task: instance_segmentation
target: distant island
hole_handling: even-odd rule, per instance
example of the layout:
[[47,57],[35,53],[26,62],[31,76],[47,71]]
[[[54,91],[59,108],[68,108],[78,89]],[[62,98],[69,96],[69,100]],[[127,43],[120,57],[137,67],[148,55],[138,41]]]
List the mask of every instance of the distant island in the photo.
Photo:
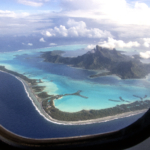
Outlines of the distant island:
[[146,77],[150,72],[150,64],[144,64],[136,57],[131,57],[121,53],[121,52],[116,50],[116,49],[111,50],[106,48],[103,48],[97,45],[95,49],[92,50],[87,52],[86,54],[76,57],[64,57],[61,55],[65,52],[57,50],[57,51],[42,52],[41,58],[42,57],[43,58],[45,62],[58,63],[60,63],[72,66],[72,67],[76,67],[85,69],[98,70],[107,70],[107,72],[96,74],[90,76],[91,78],[96,77],[104,76],[108,75],[112,75],[114,74],[118,76],[122,79],[138,79]]

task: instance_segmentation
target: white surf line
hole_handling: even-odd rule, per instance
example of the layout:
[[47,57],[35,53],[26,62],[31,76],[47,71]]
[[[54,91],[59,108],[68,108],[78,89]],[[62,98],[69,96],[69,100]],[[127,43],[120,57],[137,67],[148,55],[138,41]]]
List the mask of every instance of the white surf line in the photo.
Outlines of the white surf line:
[[36,110],[38,111],[40,115],[44,117],[46,120],[51,121],[45,117],[40,111],[34,102],[29,93],[26,86],[22,80],[23,79],[21,79],[17,77],[16,77],[23,85],[26,93],[28,97],[31,101]]
[[[27,95],[31,101],[36,110],[38,111],[40,115],[44,117],[44,119],[45,119],[50,122],[53,123],[61,125],[85,125],[89,124],[98,123],[106,122],[114,120],[128,117],[136,115],[142,113],[146,112],[148,109],[141,110],[139,111],[135,111],[135,114],[133,110],[133,114],[125,115],[127,113],[120,114],[113,116],[109,116],[102,118],[95,119],[82,121],[61,121],[54,119],[46,113],[44,109],[42,107],[40,108],[44,111],[45,115],[42,113],[41,112],[34,102],[32,98],[31,98],[26,86],[24,83],[24,82],[27,82],[22,79],[18,77],[17,77],[14,75],[0,70],[2,72],[10,75],[16,78],[22,83],[26,93],[27,93]],[[32,91],[30,92],[34,95],[32,92]],[[129,113],[131,112],[126,112]],[[107,119],[109,120],[106,120]]]

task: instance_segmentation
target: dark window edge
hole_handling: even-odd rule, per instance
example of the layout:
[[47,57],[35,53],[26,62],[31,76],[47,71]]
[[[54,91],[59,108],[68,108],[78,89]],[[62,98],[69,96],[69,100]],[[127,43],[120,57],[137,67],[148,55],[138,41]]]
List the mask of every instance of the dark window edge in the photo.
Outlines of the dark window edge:
[[92,135],[84,136],[80,136],[64,138],[44,139],[33,139],[22,137],[11,132],[5,129],[4,127],[0,126],[0,148],[1,150],[1,145],[5,145],[18,148],[37,149],[79,149],[87,148],[90,149],[105,149],[110,150],[108,149],[114,150],[112,149],[116,150],[125,149],[134,146],[148,138],[150,135],[150,108],[142,117],[135,122],[129,126],[123,129],[112,132],[101,134]]

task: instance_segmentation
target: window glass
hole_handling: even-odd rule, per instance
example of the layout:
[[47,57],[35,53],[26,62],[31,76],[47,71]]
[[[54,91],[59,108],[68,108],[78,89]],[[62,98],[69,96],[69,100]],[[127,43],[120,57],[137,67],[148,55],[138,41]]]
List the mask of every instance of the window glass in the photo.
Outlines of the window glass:
[[53,138],[89,135],[114,131],[125,127],[133,123],[147,111],[150,105],[150,53],[149,49],[150,45],[149,30],[150,21],[146,18],[150,12],[149,2],[141,0],[140,1],[132,0],[87,0],[28,0],[5,0],[5,2],[0,2],[0,95],[0,124],[7,129],[12,132],[25,137],[34,138]]

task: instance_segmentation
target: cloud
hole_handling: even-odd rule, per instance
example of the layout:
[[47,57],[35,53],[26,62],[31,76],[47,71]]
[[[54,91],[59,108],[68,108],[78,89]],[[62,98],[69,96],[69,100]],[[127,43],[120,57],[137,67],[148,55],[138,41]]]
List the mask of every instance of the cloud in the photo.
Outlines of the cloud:
[[111,33],[108,31],[103,31],[97,28],[92,28],[88,29],[85,22],[81,21],[77,22],[75,20],[71,19],[70,20],[69,19],[67,23],[68,29],[66,26],[62,25],[58,26],[60,27],[55,27],[50,29],[45,32],[43,32],[43,34],[50,37],[54,36],[59,37],[84,37],[93,38],[97,38],[112,37]]
[[0,10],[0,17],[16,17],[16,13],[12,11],[4,10],[6,11]]
[[45,42],[44,38],[42,38],[38,40],[41,42]]
[[33,44],[32,43],[28,43],[28,46],[33,46]]
[[125,41],[120,40],[116,40],[112,38],[111,39],[109,36],[108,41],[105,41],[99,44],[99,46],[101,46],[107,48],[113,49],[114,48],[127,48],[138,47],[141,45],[136,41],[133,42],[131,41],[127,43],[123,42]]
[[39,7],[43,5],[43,3],[41,2],[37,2],[30,0],[18,0],[18,2],[22,4],[31,6],[35,7]]
[[51,46],[58,45],[56,43],[52,43],[48,44]]
[[94,26],[94,22],[100,26],[98,28],[102,26],[103,28],[104,29],[100,28],[103,30],[109,31],[114,34],[115,32],[116,37],[126,38],[139,38],[146,37],[150,35],[150,19],[147,18],[150,14],[150,6],[148,2],[149,1],[144,0],[136,1],[137,0],[132,1],[126,0],[81,0],[61,0],[62,10],[60,13],[64,16],[66,16],[70,18],[86,18],[86,20],[92,19],[90,20],[93,22],[93,26]]
[[46,31],[45,35],[49,37],[54,36],[56,35],[52,35],[49,31]]
[[95,48],[97,46],[95,45],[91,44],[86,47],[89,51],[90,48],[90,50]]
[[140,57],[146,59],[150,58],[150,51],[145,51],[147,52],[140,52]]
[[61,0],[61,4],[63,9],[66,16],[72,17],[91,18],[98,20],[101,22],[103,22],[103,20],[107,20],[110,22],[120,24],[127,24],[146,25],[150,25],[150,21],[147,17],[148,14],[150,14],[150,7],[145,3],[140,2],[136,1],[132,2],[125,0],[81,0]]
[[[92,29],[96,28],[103,31],[108,31],[112,34],[116,33],[115,34],[116,37],[126,38],[139,38],[146,37],[148,33],[149,35],[150,33],[150,21],[147,17],[150,13],[150,7],[146,4],[145,0],[144,2],[137,1],[119,0],[81,0],[60,0],[61,7],[61,11],[54,14],[54,16],[65,17],[74,18],[67,22],[69,23],[64,27],[67,29],[78,26],[77,21],[73,21],[73,19],[76,20],[76,18],[81,19],[85,22],[89,30],[89,20],[91,20],[91,27]],[[71,31],[72,37],[78,37],[79,35],[77,31],[72,29]],[[59,25],[54,25],[59,28],[60,24]],[[87,37],[91,37],[90,33]],[[84,22],[82,25],[85,26]],[[97,35],[98,38],[101,37]],[[53,33],[49,31],[51,34]]]
[[74,26],[82,28],[86,28],[86,23],[82,21],[80,21],[78,22],[73,19],[69,19],[67,22],[67,25],[70,27]]
[[[126,2],[125,0],[104,0],[106,1],[100,0],[81,0],[83,1],[79,0],[62,0],[60,1],[62,6],[65,10],[77,10],[81,9],[86,10],[97,9],[95,10],[105,7],[116,7],[118,6],[114,6],[117,4],[121,6],[127,3]],[[108,5],[110,6],[105,6]]]
[[[150,19],[147,18],[150,14],[150,7],[145,3],[147,2],[142,0],[138,1],[120,0],[57,0],[56,4],[55,0],[51,0],[49,4],[47,0],[15,0],[22,4],[35,7],[39,7],[43,5],[42,9],[37,9],[37,8],[33,11],[31,11],[30,6],[28,10],[31,13],[24,12],[21,10],[10,11],[8,10],[0,10],[0,35],[22,35],[29,35],[41,33],[49,37],[57,37],[61,38],[68,37],[72,39],[86,38],[90,38],[92,44],[92,38],[106,38],[110,37],[116,39],[120,38],[124,41],[136,41],[141,38],[150,37]],[[146,48],[150,46],[148,42],[145,41],[142,45]],[[50,6],[49,11],[43,9],[45,3],[47,3],[47,7]],[[55,11],[55,7],[53,13],[50,9],[55,4],[57,11]]]
[[29,13],[25,12],[20,13],[18,14],[13,11],[4,10],[6,11],[0,10],[0,17],[4,17],[2,18],[6,17],[7,19],[7,17],[14,18],[20,18],[29,16]]
[[41,29],[50,27],[52,24],[52,20],[48,18],[47,14],[32,14],[25,12],[19,11],[15,12],[11,11],[4,11],[0,10],[0,36],[7,35],[28,35],[37,34],[41,33]]
[[8,24],[7,26],[15,27],[26,26],[26,24]]
[[135,2],[135,8],[141,10],[145,10],[149,9],[148,5],[144,4],[146,3],[137,2],[139,1]]
[[143,38],[144,43],[143,46],[147,48],[150,47],[150,38]]

